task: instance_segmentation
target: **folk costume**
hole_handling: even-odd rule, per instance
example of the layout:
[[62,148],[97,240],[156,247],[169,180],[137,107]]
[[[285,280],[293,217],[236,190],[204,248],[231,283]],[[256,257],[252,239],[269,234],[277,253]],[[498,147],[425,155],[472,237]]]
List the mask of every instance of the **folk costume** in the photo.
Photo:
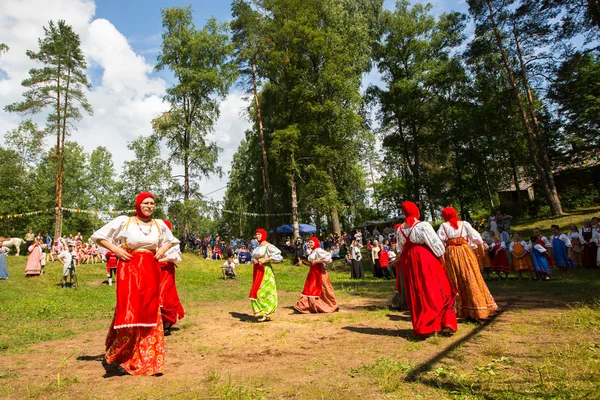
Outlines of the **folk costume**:
[[597,244],[592,240],[596,229],[591,226],[587,227],[583,226],[579,232],[584,241],[583,242],[582,262],[584,267],[591,267],[596,265],[598,259],[597,254]]
[[355,246],[352,244],[350,247],[351,271],[351,279],[359,279],[364,278],[364,267],[362,263],[362,257],[361,250],[362,246],[357,240],[357,245]]
[[[165,254],[163,259],[159,260],[160,268],[160,303],[161,311],[165,333],[170,333],[169,329],[179,320],[184,318],[185,313],[178,295],[175,280],[175,273],[176,263],[181,261],[181,252],[179,246],[172,246]],[[166,226],[172,231],[172,226],[171,222],[167,220],[163,220]]]
[[[272,266],[272,262],[279,262],[283,260],[280,250],[275,246],[267,242],[267,234],[264,229],[260,228],[255,231],[260,236],[259,243],[252,251],[251,255],[253,262],[253,282],[249,297],[251,301],[251,306],[254,314],[260,322],[268,319],[275,313],[278,303],[277,290]],[[264,259],[271,259],[265,263]]]
[[0,280],[5,280],[9,278],[5,254],[3,250],[0,247]]
[[534,271],[534,267],[532,261],[532,259],[529,255],[529,247],[526,241],[521,241],[517,242],[513,241],[509,246],[509,252],[513,254],[512,261],[512,265],[513,269],[517,272],[524,271]]
[[580,233],[576,230],[568,232],[567,236],[572,244],[572,256],[576,267],[580,267],[583,266],[583,257],[584,245],[585,241]]
[[324,265],[332,262],[331,254],[323,249],[319,247],[319,242],[316,237],[312,237],[308,240],[313,243],[313,247],[309,254],[308,259],[310,266],[309,272],[307,276],[301,298],[299,299],[294,307],[299,313],[331,313],[336,311],[338,307],[330,277]]
[[555,266],[561,268],[570,267],[574,267],[575,265],[572,259],[568,255],[568,248],[572,248],[572,243],[566,235],[562,234],[553,235],[549,238],[552,244],[553,254]]
[[28,248],[29,253],[25,270],[25,276],[38,276],[42,274],[41,265],[42,251],[40,245],[35,243]]
[[457,330],[457,318],[453,307],[456,299],[456,290],[449,281],[443,266],[439,258],[444,255],[444,246],[430,224],[418,220],[420,213],[418,207],[413,202],[403,202],[402,209],[407,221],[397,230],[397,252],[401,258],[401,273],[406,295],[407,306],[410,313],[415,335],[420,336],[426,336],[440,331],[453,332]]
[[[123,246],[132,257],[129,261],[120,260],[117,268],[116,309],[106,340],[106,352],[105,356],[107,363],[118,363],[127,372],[132,375],[153,375],[163,373],[165,360],[164,335],[160,304],[160,264],[155,258],[155,253],[164,246],[173,246],[179,244],[179,240],[175,238],[162,220],[153,220],[150,226],[140,225],[136,217],[120,216],[93,233],[91,238],[95,243],[102,245],[99,241],[105,241],[117,248]],[[150,192],[141,192],[136,199],[136,216],[143,216],[141,202],[149,198],[155,199]]]
[[492,249],[494,256],[492,260],[491,271],[496,272],[504,272],[507,274],[511,271],[511,267],[506,252],[506,246],[504,242],[498,241],[493,244]]
[[456,289],[458,293],[457,304],[457,313],[458,317],[483,320],[494,314],[498,308],[481,274],[475,253],[469,245],[469,241],[475,244],[482,244],[483,240],[480,235],[468,222],[460,221],[454,208],[448,207],[441,212],[445,221],[438,230],[438,237],[446,244],[445,255],[446,272],[451,283]]
[[546,247],[536,242],[531,248],[533,263],[536,273],[542,274],[551,275],[552,272],[547,258],[548,254]]

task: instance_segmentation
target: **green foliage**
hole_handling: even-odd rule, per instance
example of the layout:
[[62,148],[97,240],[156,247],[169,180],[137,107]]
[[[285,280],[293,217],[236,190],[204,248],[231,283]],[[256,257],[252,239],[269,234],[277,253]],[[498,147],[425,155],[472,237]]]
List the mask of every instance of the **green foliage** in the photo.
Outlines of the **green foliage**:
[[171,106],[170,111],[152,121],[155,131],[164,140],[171,151],[170,161],[184,168],[184,180],[181,190],[185,201],[198,194],[197,180],[215,172],[220,174],[221,169],[217,165],[219,149],[214,142],[209,141],[206,137],[213,129],[214,124],[219,115],[218,100],[224,98],[236,78],[236,69],[231,60],[233,49],[228,37],[225,24],[218,24],[214,18],[209,19],[203,30],[196,29],[192,21],[192,7],[162,9],[163,29],[163,42],[155,70],[169,69],[175,76],[177,83],[168,89],[164,98]]

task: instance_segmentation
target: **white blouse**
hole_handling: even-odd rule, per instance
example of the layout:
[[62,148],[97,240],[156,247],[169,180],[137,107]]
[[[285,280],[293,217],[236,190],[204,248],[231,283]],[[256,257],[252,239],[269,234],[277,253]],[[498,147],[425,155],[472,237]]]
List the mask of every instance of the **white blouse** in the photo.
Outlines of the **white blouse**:
[[323,249],[319,247],[320,248],[313,249],[309,255],[308,256],[308,261],[312,263],[312,262],[317,260],[321,260],[325,261],[326,265],[332,262],[332,258],[331,253],[330,253]]
[[444,242],[450,239],[461,237],[467,240],[473,244],[478,245],[483,243],[482,237],[468,222],[460,221],[458,224],[458,229],[456,229],[446,222],[441,224],[438,230],[438,235],[440,239]]
[[552,243],[544,236],[542,236],[538,239],[543,242],[545,247],[548,248],[552,248]]
[[128,249],[135,250],[146,250],[155,251],[167,243],[171,243],[175,245],[179,244],[179,240],[174,237],[171,231],[162,220],[152,219],[153,223],[149,226],[143,225],[138,225],[131,217],[125,216],[119,216],[92,234],[91,238],[97,245],[99,240],[104,239],[115,245],[119,246],[126,245]]
[[271,258],[275,262],[279,262],[283,260],[280,250],[275,246],[269,243],[270,244],[260,246],[260,245],[253,249],[251,255],[252,259]]
[[543,253],[547,252],[546,248],[543,246],[537,243],[533,247],[541,253]]
[[552,235],[550,238],[550,242],[552,242],[555,238],[563,242],[566,246],[567,247],[572,247],[572,244],[570,240],[567,236],[563,234],[558,234],[560,235]]
[[405,228],[399,227],[396,232],[397,241],[396,246],[396,253],[400,255],[406,242],[405,235],[409,237],[411,241],[416,244],[424,244],[429,247],[436,256],[439,257],[443,256],[445,252],[445,247],[431,225],[427,222],[420,222],[411,227],[407,227]]
[[571,241],[574,239],[579,239],[581,243],[581,244],[585,244],[586,242],[582,235],[578,232],[574,232],[570,231],[567,235],[568,237]]
[[[526,241],[522,240],[520,243],[526,251],[530,251],[530,247],[527,243]],[[512,252],[514,251],[514,242],[511,242],[509,246],[509,251]]]

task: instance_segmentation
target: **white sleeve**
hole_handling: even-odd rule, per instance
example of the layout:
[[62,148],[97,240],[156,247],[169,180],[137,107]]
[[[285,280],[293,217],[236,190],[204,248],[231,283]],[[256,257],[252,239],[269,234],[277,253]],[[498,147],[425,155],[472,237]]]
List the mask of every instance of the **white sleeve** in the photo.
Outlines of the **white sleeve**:
[[182,261],[180,247],[176,245],[172,247],[165,253],[164,258],[166,258],[171,262],[175,263],[180,262]]
[[509,252],[511,252],[511,254],[514,250],[514,242],[511,242],[509,246]]
[[99,245],[98,241],[103,239],[113,244],[115,244],[118,233],[122,231],[125,227],[129,218],[128,216],[119,216],[96,231],[90,237],[93,242]]
[[474,229],[471,225],[470,223],[466,222],[462,222],[466,230],[467,235],[471,242],[478,245],[483,243],[483,240],[479,232]]
[[521,243],[526,251],[529,252],[531,252],[531,246],[525,241],[521,241]]
[[567,247],[572,247],[572,245],[571,240],[565,235],[560,233],[559,238],[566,246]]
[[325,261],[326,263],[330,263],[332,262],[332,258],[331,253],[330,253],[325,250],[321,248],[317,248],[316,251],[317,259]]
[[439,226],[437,234],[442,242],[446,242],[448,239],[446,232],[444,228],[444,223],[443,223]]
[[543,246],[539,244],[536,243],[534,246],[534,248],[538,250],[543,253],[548,251],[547,250],[544,246]]
[[399,227],[396,232],[396,240],[397,238],[396,245],[396,254],[399,255],[402,253],[403,247],[406,240],[403,233],[401,232],[402,228],[400,227]]
[[500,242],[501,246],[500,244],[501,249],[506,249],[506,247],[505,242],[501,241]]
[[155,220],[160,228],[160,240],[159,247],[162,247],[164,244],[169,243],[176,245],[180,243],[180,241],[176,238],[174,236],[172,232],[162,220]]
[[544,236],[543,238],[542,236],[542,240],[545,246],[545,247],[550,248],[552,248],[552,245],[550,241]]
[[[445,250],[445,246],[439,238],[433,228],[429,223],[425,222],[421,222],[416,226],[421,228],[421,234],[422,238],[427,246],[429,246],[433,253],[438,257],[444,256]],[[419,233],[418,231],[414,233]]]
[[583,231],[582,229],[584,228],[580,228],[579,231],[579,237],[582,244],[586,244],[587,243],[583,236]]
[[271,244],[270,243],[267,247],[266,253],[266,257],[271,259],[275,262],[281,262],[283,259],[281,252],[277,247]]

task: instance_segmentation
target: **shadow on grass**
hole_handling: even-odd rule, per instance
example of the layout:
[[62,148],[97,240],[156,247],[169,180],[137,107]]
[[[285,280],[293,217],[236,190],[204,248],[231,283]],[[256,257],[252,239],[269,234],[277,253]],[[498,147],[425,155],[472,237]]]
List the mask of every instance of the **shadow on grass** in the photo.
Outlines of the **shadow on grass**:
[[500,311],[479,325],[466,335],[458,339],[437,354],[426,361],[416,366],[407,374],[406,381],[410,382],[421,381],[421,376],[432,370],[435,365],[450,354],[456,349],[472,339],[492,324],[505,311]]
[[108,364],[105,359],[105,354],[100,354],[98,355],[83,355],[76,358],[79,361],[84,361],[101,362],[103,367],[105,371],[103,378],[109,378],[119,376],[124,376],[129,374],[117,363],[112,364]]
[[253,315],[235,312],[229,312],[229,314],[233,317],[238,319],[243,322],[252,322],[256,321],[255,317]]
[[357,333],[372,335],[386,336],[401,337],[407,340],[416,340],[415,336],[412,329],[394,329],[380,328],[364,327],[346,326],[341,329]]

